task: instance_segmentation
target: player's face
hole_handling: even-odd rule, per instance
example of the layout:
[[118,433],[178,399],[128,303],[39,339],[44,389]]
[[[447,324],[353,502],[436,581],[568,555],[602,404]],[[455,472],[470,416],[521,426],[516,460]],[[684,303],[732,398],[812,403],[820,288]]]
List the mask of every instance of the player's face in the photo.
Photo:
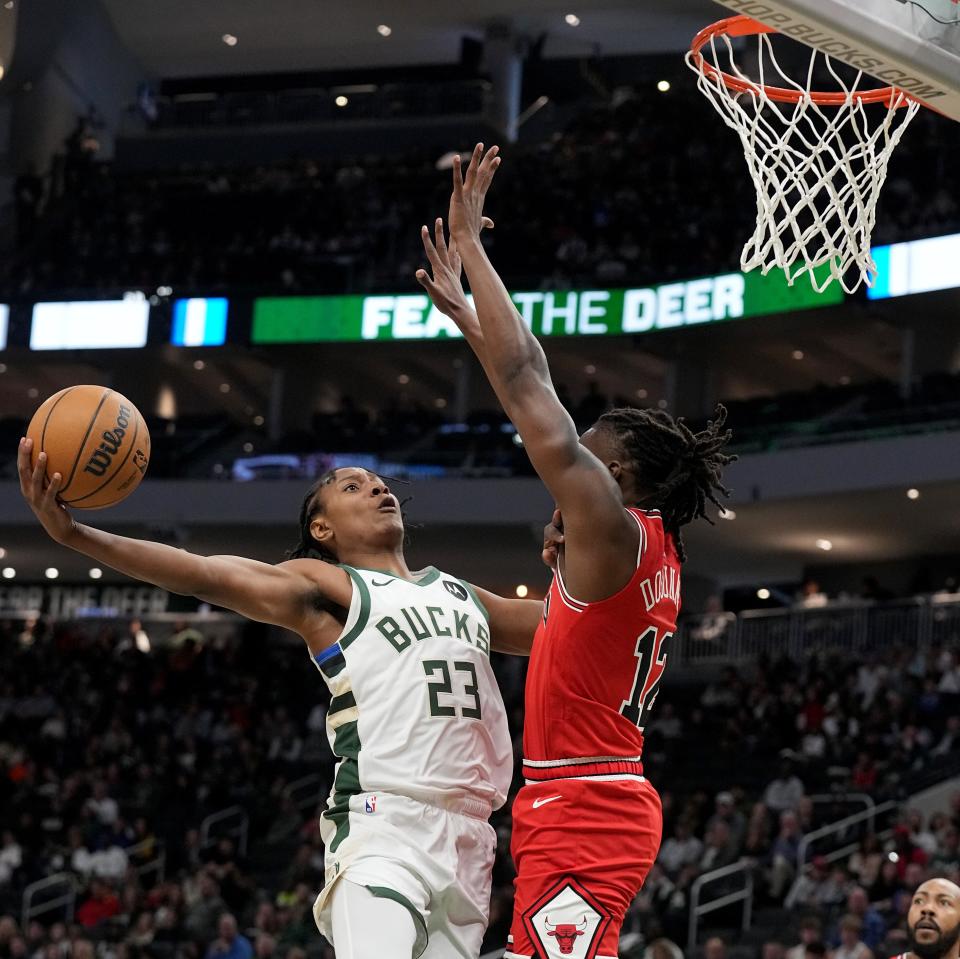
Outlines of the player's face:
[[907,918],[908,934],[912,952],[923,959],[935,959],[956,953],[955,947],[960,936],[960,888],[950,881],[942,879],[933,879],[921,885],[914,896]]
[[359,468],[349,467],[336,470],[333,476],[318,492],[322,509],[315,515],[311,527],[314,537],[328,545],[339,555],[343,549],[364,548],[394,549],[403,542],[403,522],[398,501],[384,481],[374,474]]

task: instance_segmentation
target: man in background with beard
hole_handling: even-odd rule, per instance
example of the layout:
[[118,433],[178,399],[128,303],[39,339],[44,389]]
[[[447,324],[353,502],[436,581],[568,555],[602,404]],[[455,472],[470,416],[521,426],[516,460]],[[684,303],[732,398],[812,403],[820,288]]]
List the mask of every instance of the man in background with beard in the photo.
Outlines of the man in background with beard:
[[921,884],[914,895],[907,919],[909,952],[900,955],[895,959],[960,959],[960,887],[948,880],[936,878]]

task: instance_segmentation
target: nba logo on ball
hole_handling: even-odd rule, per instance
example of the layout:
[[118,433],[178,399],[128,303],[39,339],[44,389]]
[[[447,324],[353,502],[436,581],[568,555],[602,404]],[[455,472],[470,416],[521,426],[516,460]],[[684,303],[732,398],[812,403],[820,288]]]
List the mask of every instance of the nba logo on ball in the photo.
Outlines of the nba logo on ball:
[[365,812],[368,814],[372,814],[376,812],[376,807],[377,799],[376,795],[366,796],[365,803]]

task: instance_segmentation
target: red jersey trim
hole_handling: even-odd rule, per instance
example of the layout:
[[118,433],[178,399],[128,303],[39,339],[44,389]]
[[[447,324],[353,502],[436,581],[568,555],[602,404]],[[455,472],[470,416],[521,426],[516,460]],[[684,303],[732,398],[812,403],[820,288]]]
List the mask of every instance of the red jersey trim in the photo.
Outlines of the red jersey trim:
[[[565,587],[559,562],[555,571],[555,575],[560,596],[565,605],[577,612],[582,612],[593,604],[575,599]],[[628,513],[638,525],[640,536],[636,565],[638,569],[647,546],[647,535],[643,524],[635,512],[640,512],[657,519],[661,519],[659,511],[634,510],[633,508],[625,508]],[[594,602],[606,602],[605,599]],[[610,599],[614,597],[606,597]]]

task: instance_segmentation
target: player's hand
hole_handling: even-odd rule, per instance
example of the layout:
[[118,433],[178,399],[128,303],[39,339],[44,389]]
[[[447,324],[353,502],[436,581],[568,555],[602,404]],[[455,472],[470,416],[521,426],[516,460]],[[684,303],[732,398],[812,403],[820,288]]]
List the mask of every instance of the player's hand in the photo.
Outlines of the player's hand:
[[479,142],[474,150],[464,178],[461,169],[461,159],[458,153],[453,159],[453,189],[449,209],[448,222],[452,238],[461,243],[479,236],[484,224],[483,207],[486,194],[500,163],[499,146],[493,146],[484,154],[484,146]]
[[556,569],[559,555],[559,550],[564,541],[562,516],[559,510],[555,510],[551,522],[546,525],[544,531],[544,542],[542,556],[544,562],[550,569]]
[[459,315],[473,312],[462,286],[461,275],[462,264],[460,256],[453,241],[448,245],[445,238],[443,220],[438,217],[435,222],[434,235],[436,239],[431,238],[430,231],[425,224],[421,229],[421,239],[432,273],[422,269],[416,271],[416,278],[426,291],[434,305],[441,313],[459,322]]
[[33,442],[30,438],[21,438],[18,451],[18,472],[21,492],[40,522],[51,537],[58,543],[65,544],[76,529],[76,525],[68,510],[56,498],[63,481],[60,473],[55,473],[48,484],[46,480],[46,453],[40,452],[35,470],[31,466],[31,453]]

